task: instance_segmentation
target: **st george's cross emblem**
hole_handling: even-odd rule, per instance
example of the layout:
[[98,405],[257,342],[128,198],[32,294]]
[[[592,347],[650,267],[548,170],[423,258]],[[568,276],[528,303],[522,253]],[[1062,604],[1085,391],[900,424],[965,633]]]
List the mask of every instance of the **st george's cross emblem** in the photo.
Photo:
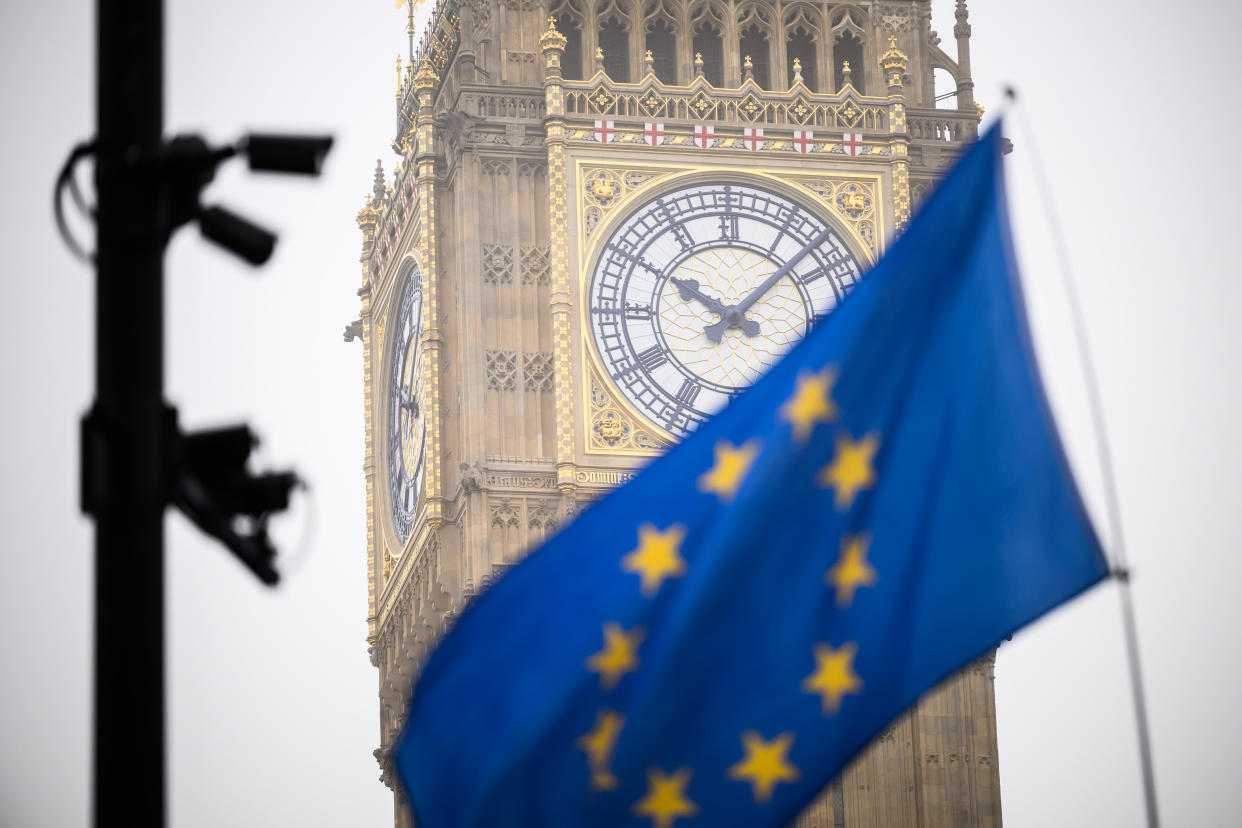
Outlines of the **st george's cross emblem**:
[[658,146],[663,144],[665,139],[664,123],[644,123],[644,135],[646,143],[652,146]]
[[793,141],[796,151],[802,154],[807,154],[813,149],[814,143],[813,132],[808,130],[795,130]]
[[714,139],[714,126],[700,124],[695,126],[694,131],[694,141],[697,146],[702,149],[706,149],[713,145]]
[[604,143],[608,143],[612,141],[615,134],[615,122],[612,120],[595,120],[594,133],[597,141]]
[[744,131],[743,141],[746,148],[751,151],[758,151],[764,146],[763,129],[747,127]]
[[847,133],[843,135],[842,144],[845,154],[855,157],[861,155],[863,149],[862,136],[857,133]]

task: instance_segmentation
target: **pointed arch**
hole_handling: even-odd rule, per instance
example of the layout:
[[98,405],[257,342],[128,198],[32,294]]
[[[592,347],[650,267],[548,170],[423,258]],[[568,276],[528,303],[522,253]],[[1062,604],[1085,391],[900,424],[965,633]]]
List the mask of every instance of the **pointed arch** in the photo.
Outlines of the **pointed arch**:
[[596,5],[597,35],[598,47],[603,51],[604,71],[611,80],[619,82],[631,82],[630,62],[631,38],[633,31],[633,22],[628,11],[622,8],[616,0],[601,0]]
[[773,89],[771,73],[771,51],[775,33],[774,21],[768,10],[757,3],[749,3],[738,8],[737,16],[738,48],[739,63],[743,64],[748,56],[752,62],[752,74],[755,81],[762,89]]
[[703,74],[706,81],[714,87],[720,88],[725,86],[725,53],[724,44],[728,29],[726,11],[719,3],[712,0],[702,0],[690,8],[690,18],[693,22],[691,32],[691,53],[703,56]]
[[589,76],[585,32],[587,25],[586,16],[573,0],[555,0],[550,9],[550,14],[556,18],[558,31],[566,37],[566,47],[561,59],[562,75],[567,80],[580,80]]
[[850,65],[852,86],[862,94],[866,94],[868,82],[868,69],[864,45],[867,41],[865,26],[868,22],[867,14],[862,8],[847,6],[837,10],[832,18],[832,26],[829,39],[832,44],[834,89],[839,92],[844,84],[843,64],[848,61]]
[[680,27],[675,8],[670,8],[669,0],[648,0],[644,7],[643,14],[644,49],[651,53],[653,60],[652,69],[657,79],[666,84],[677,84],[677,69],[676,48],[677,38],[680,33]]

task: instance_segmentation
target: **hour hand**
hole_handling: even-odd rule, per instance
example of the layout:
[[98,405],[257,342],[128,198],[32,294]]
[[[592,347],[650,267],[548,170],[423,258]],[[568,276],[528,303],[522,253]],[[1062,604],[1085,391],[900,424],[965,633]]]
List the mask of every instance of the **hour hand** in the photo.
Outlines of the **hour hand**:
[[725,330],[730,327],[737,327],[747,336],[752,337],[760,334],[760,326],[758,322],[747,318],[737,310],[736,306],[730,306],[721,314],[722,318],[718,322],[705,326],[704,330],[707,337],[712,343],[719,343],[722,339]]
[[678,287],[680,297],[685,301],[689,301],[693,298],[698,300],[711,312],[724,316],[725,310],[721,301],[704,293],[696,280],[673,277],[671,281]]
[[400,390],[400,407],[410,413],[412,417],[416,418],[420,415],[418,403],[413,394],[403,387]]

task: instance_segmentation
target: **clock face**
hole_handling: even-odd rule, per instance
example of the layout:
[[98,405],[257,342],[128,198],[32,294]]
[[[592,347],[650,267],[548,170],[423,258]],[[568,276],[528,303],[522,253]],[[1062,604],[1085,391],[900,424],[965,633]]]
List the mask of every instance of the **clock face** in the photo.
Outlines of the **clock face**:
[[606,370],[630,403],[674,436],[682,438],[749,385],[805,335],[809,327],[831,310],[860,277],[860,264],[835,231],[792,265],[787,274],[773,282],[771,278],[828,227],[812,211],[777,193],[744,183],[693,184],[659,196],[631,213],[607,239],[588,285],[589,316],[595,346]]
[[407,274],[391,329],[390,343],[388,398],[388,437],[387,456],[389,487],[394,527],[402,544],[408,539],[416,512],[422,479],[424,426],[419,407],[421,379],[417,366],[419,338],[421,330],[421,274],[416,266]]

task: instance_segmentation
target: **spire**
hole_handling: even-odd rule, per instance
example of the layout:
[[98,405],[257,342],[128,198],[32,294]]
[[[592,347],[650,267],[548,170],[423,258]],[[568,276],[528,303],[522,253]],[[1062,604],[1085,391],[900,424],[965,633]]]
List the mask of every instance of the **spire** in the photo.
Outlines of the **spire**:
[[373,186],[372,195],[369,205],[378,208],[382,206],[384,202],[386,186],[385,177],[381,161],[377,159],[373,180]]

